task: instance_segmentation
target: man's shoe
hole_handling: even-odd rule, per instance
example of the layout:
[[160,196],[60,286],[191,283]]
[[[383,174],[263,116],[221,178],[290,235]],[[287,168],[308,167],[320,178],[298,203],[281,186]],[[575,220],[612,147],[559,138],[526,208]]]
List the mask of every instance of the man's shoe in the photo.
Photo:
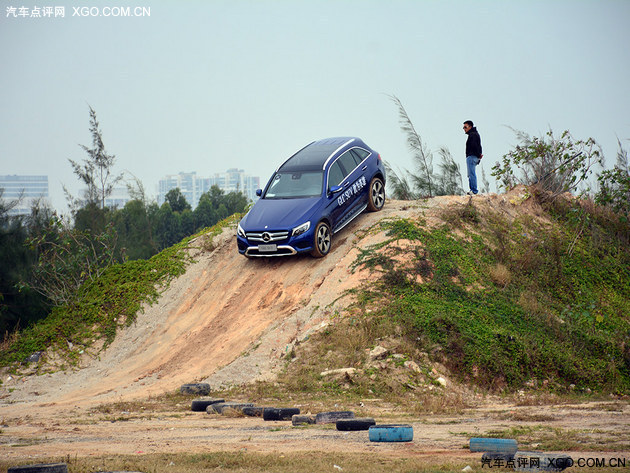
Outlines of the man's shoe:
[[468,191],[467,194],[468,195],[472,196],[475,195],[477,195],[471,191]]

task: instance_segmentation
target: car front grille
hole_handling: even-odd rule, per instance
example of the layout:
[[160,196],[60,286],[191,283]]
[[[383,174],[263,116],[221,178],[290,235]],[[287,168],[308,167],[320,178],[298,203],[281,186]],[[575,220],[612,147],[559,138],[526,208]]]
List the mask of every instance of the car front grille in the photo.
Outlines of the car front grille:
[[278,232],[247,232],[246,235],[248,241],[255,242],[260,242],[267,243],[279,241],[287,239],[289,235],[289,231],[280,231]]

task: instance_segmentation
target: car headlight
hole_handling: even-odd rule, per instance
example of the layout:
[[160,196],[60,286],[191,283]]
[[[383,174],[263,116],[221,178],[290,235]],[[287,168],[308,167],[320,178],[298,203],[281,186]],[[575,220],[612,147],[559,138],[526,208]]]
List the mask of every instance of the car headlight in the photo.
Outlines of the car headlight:
[[246,238],[246,235],[243,229],[239,223],[237,227],[237,232],[238,236],[240,236],[244,238]]
[[310,227],[310,221],[307,221],[307,222],[296,227],[292,230],[292,236],[297,236],[302,234],[308,231]]

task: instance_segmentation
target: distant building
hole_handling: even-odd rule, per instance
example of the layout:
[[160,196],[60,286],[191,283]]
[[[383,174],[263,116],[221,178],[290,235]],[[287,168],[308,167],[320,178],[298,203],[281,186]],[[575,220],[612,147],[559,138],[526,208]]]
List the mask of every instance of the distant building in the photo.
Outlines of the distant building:
[[114,187],[112,192],[105,200],[105,206],[111,208],[123,209],[126,203],[132,200],[127,187]]
[[196,172],[168,175],[159,181],[157,203],[161,206],[165,201],[166,194],[172,189],[179,188],[182,194],[193,209],[197,206],[200,198],[202,194],[210,190],[212,186],[216,185],[226,193],[241,191],[248,199],[253,200],[256,198],[255,192],[260,186],[260,181],[259,177],[245,174],[244,170],[240,170],[232,168],[223,173],[217,173],[212,177],[205,178],[197,176]]
[[195,208],[203,192],[202,187],[202,180],[197,177],[196,172],[186,173],[180,173],[178,174],[168,175],[159,181],[157,201],[160,206],[165,202],[166,194],[171,190],[178,188],[184,196],[191,207]]
[[33,204],[39,200],[45,199],[49,199],[49,189],[48,176],[42,175],[0,175],[0,186],[3,190],[2,197],[5,203],[18,202],[16,206],[9,210],[9,215],[15,216],[20,215],[29,215]]
[[226,193],[233,192],[242,192],[250,200],[254,200],[258,197],[255,194],[256,190],[260,187],[260,180],[258,176],[252,176],[245,174],[244,170],[240,170],[236,168],[232,168],[223,173],[217,173],[212,177],[205,180],[204,187],[207,191],[214,185],[216,185]]

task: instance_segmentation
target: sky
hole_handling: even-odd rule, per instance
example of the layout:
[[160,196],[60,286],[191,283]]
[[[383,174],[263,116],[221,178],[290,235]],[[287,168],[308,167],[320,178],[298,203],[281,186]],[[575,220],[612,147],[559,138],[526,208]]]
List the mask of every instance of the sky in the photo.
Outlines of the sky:
[[114,171],[142,180],[148,194],[156,196],[158,181],[166,175],[193,171],[203,178],[236,167],[266,182],[276,167],[297,150],[314,140],[335,136],[359,136],[397,170],[414,169],[392,96],[399,97],[426,146],[435,152],[446,146],[465,172],[463,120],[474,120],[485,148],[482,165],[490,181],[491,166],[518,143],[512,128],[534,135],[570,130],[575,138],[593,138],[601,145],[609,167],[614,164],[619,140],[630,149],[630,0],[460,1],[434,0],[161,0],[0,0],[0,174],[48,174],[52,205],[61,211],[65,206],[62,184],[77,195],[81,186],[68,160],[81,161],[88,157],[80,145],[90,146],[89,107],[95,109],[108,153],[116,156]]

